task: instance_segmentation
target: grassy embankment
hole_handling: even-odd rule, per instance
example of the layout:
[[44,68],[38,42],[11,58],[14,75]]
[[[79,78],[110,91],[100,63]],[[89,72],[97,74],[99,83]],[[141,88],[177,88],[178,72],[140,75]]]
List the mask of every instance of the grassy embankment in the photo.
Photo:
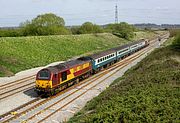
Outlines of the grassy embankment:
[[139,63],[134,67],[127,71],[124,76],[114,81],[112,85],[99,95],[89,102],[87,104],[83,109],[72,118],[71,118],[69,122],[110,122],[108,123],[114,122],[118,122],[116,123],[123,122],[179,122],[180,114],[180,54],[180,50],[174,48],[174,47],[170,46],[172,39],[165,44],[168,45],[154,51],[147,57]]
[[155,35],[155,33],[150,31],[137,31],[139,32],[135,32],[135,35],[134,40],[137,40],[143,38],[149,38],[150,39],[154,37]]
[[[87,34],[83,35],[51,36],[42,36],[20,37],[5,37],[0,38],[0,76],[10,76],[20,71],[34,67],[46,65],[53,62],[58,61],[66,60],[75,56],[96,52],[114,47],[118,46],[116,45],[121,45],[129,42],[129,41],[122,39],[119,38],[111,34],[105,33],[103,34]],[[139,39],[139,38],[138,34],[135,39]],[[145,32],[146,36],[150,34]]]

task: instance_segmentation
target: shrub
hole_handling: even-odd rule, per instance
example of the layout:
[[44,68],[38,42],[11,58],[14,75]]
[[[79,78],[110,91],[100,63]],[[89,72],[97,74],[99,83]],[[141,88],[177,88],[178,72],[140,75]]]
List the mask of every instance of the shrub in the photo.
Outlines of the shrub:
[[132,39],[134,36],[134,31],[136,30],[135,27],[124,22],[117,24],[112,24],[106,25],[108,26],[104,29],[108,32],[110,32],[117,36],[121,38],[124,38],[128,40]]
[[178,29],[171,29],[170,31],[169,29],[170,35],[170,37],[173,37],[178,35],[179,33],[180,35],[180,30]]
[[94,33],[102,33],[103,31],[103,29],[99,26],[95,24],[93,24],[90,22],[86,22],[83,24],[82,25],[79,29],[77,33],[81,34]]
[[180,34],[178,34],[174,40],[172,44],[173,47],[177,49],[180,49]]
[[0,37],[13,37],[22,36],[22,30],[18,28],[19,29],[0,29]]

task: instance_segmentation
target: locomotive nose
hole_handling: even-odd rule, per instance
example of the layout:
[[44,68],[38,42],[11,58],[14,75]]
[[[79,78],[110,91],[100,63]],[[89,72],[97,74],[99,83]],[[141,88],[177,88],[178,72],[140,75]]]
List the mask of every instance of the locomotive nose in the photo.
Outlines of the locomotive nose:
[[36,83],[36,87],[45,88],[51,87],[50,86],[50,81],[44,80],[37,80]]

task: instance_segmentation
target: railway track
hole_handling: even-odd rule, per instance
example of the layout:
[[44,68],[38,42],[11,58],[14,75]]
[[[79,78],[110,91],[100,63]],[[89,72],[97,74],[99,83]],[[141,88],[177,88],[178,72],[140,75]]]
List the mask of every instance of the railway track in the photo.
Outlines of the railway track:
[[34,82],[35,80],[35,75],[34,75],[24,78],[11,82],[7,83],[3,85],[0,85],[0,91],[1,89],[0,96],[0,100],[2,100],[9,97],[14,95],[20,92],[26,91],[33,88],[35,84]]
[[[16,111],[18,112],[17,115],[13,116],[12,114],[11,116],[7,114],[3,116],[5,120],[2,120],[2,122],[8,122],[19,117],[20,118],[22,118],[21,121],[23,121],[23,120],[22,115],[31,111],[34,110],[34,109],[39,107],[39,108],[49,101],[58,97],[66,92],[71,90],[71,89],[75,87],[73,86],[70,88],[69,88],[66,90],[54,96],[44,100],[39,101],[40,99],[35,100],[28,104],[23,106],[18,109],[12,111]],[[109,68],[101,73],[101,74],[98,75],[100,76],[95,76],[97,77],[86,79],[88,80],[84,80],[84,82],[79,83],[78,86],[82,85],[82,84],[86,83],[87,84],[83,86],[83,88],[89,85],[90,84],[94,83],[93,82],[109,72],[115,69],[117,69],[117,67],[121,66],[117,71],[122,68],[122,64],[123,66],[123,67],[127,65],[129,63],[126,61],[130,60],[129,62],[133,61],[133,60],[145,53],[145,50],[146,49],[147,51],[147,48],[145,48],[144,50],[143,48],[144,52],[140,55],[136,55],[136,58],[129,58],[126,60],[125,58],[125,60],[113,65],[111,68]],[[48,110],[46,109],[50,108],[56,104],[64,100],[70,96],[71,95],[75,93],[80,90],[77,90],[75,91],[61,99],[54,103],[53,103],[44,109],[44,110]],[[41,110],[38,110],[40,111],[36,113],[32,113],[31,116],[27,118],[27,117],[26,115],[26,119],[25,121],[33,120],[32,119],[36,116],[40,114],[41,114]],[[87,83],[86,82],[90,80],[88,79],[91,79],[91,81]],[[28,108],[26,107],[27,105],[31,107]],[[19,111],[23,108],[24,109],[23,111]],[[69,103],[65,105],[65,106],[68,105]],[[72,101],[75,100],[74,98]],[[62,107],[61,108],[65,107],[64,106]],[[48,115],[47,119],[49,117]],[[46,120],[44,119],[43,119],[41,120]],[[76,84],[75,86],[77,86]],[[32,115],[33,114],[35,115]]]
[[[0,89],[1,89],[7,87],[13,86],[13,85],[21,83],[29,79],[33,79],[31,78],[35,76],[36,75],[31,75],[33,76],[29,76],[21,79],[15,80],[17,81],[8,82],[5,84],[0,85]],[[6,87],[4,87],[4,86],[5,86]]]

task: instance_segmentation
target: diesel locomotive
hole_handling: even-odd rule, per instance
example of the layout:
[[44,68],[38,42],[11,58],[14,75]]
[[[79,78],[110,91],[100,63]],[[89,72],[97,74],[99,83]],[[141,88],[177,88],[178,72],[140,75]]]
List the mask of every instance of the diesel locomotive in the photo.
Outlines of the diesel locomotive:
[[91,75],[96,73],[104,68],[105,68],[120,60],[129,55],[149,45],[149,44],[148,40],[142,39],[141,40],[125,45],[114,48],[98,53],[84,57],[81,57],[77,59],[58,64],[58,65],[45,68],[39,71],[36,76],[36,85],[35,89],[38,93],[39,94],[44,94],[53,95],[60,91],[65,89],[70,86],[77,83],[82,80],[89,77]]

